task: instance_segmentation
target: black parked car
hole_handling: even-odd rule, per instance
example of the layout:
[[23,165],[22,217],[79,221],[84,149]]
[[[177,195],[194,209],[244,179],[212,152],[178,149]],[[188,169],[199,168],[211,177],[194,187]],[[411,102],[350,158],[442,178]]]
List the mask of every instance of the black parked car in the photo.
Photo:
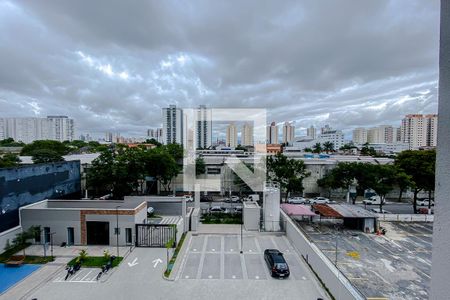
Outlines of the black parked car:
[[264,252],[264,257],[267,264],[272,277],[276,277],[285,278],[289,276],[290,274],[289,268],[287,263],[284,258],[282,253],[279,250],[275,249],[266,249]]

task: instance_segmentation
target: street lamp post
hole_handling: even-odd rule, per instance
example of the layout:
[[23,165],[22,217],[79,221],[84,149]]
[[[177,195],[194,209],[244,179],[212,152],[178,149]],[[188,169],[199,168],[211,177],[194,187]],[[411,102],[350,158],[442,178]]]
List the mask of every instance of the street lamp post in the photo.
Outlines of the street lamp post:
[[117,257],[119,257],[119,221],[118,208],[121,206],[116,206],[116,243]]
[[241,224],[240,228],[241,238],[241,245],[240,254],[243,254],[243,211],[245,210],[242,210],[241,215]]

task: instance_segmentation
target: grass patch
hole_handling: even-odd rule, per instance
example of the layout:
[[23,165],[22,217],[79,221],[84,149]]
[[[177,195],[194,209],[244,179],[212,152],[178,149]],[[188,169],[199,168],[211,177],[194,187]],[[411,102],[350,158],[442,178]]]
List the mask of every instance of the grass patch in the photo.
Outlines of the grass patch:
[[216,213],[212,214],[202,215],[201,222],[204,224],[241,224],[242,220],[242,218],[241,214],[233,214],[219,213]]
[[[102,266],[107,264],[109,260],[109,258],[105,258],[104,256],[87,256],[86,258],[82,260],[81,266],[84,267],[89,267],[94,268],[96,267],[101,268]],[[114,267],[118,266],[121,261],[123,260],[123,257],[116,257],[112,263],[112,267]],[[68,265],[71,266],[75,265],[76,261],[79,257],[76,257],[69,261]]]
[[183,233],[182,237],[181,237],[179,242],[170,260],[167,268],[164,274],[165,277],[169,277],[171,272],[174,265],[179,252],[182,246],[186,236],[186,233]]
[[26,256],[24,262],[24,263],[31,264],[46,264],[46,263],[54,261],[54,257],[50,256],[45,257],[41,256]]
[[26,244],[15,246],[14,246],[10,248],[4,252],[0,254],[0,263],[4,263],[6,261],[12,256],[16,253],[26,248],[32,244],[30,243],[26,243]]

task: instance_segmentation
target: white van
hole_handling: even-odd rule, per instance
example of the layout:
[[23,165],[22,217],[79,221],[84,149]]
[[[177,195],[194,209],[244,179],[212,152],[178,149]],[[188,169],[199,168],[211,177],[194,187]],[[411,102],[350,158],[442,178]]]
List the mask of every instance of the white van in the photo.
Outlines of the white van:
[[[377,195],[373,195],[375,196],[372,196],[368,199],[364,199],[363,202],[364,204],[371,205],[377,205],[381,204],[381,197]],[[385,202],[384,200],[382,204],[385,204]]]

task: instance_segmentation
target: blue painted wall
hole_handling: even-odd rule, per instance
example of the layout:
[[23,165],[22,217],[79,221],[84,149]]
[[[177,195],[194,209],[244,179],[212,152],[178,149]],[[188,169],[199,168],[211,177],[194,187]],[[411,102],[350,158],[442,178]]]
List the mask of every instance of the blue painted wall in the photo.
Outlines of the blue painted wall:
[[63,198],[69,195],[78,198],[80,194],[80,161],[69,161],[64,162],[45,164],[28,165],[15,168],[10,168],[0,169],[0,232],[19,225],[18,212],[19,207],[40,201],[45,199],[58,198]]

